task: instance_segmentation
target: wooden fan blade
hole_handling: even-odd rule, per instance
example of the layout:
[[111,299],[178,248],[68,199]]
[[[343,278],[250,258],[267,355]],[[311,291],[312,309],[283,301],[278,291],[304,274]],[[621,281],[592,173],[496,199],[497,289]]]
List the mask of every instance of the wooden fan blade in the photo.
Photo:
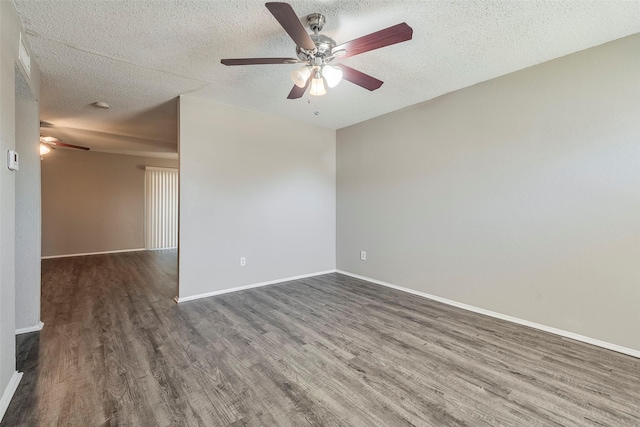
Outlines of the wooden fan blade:
[[347,66],[342,64],[336,64],[335,66],[340,68],[343,72],[343,79],[347,80],[370,91],[376,90],[382,86],[383,81],[377,79],[371,76]]
[[268,9],[283,28],[298,46],[306,50],[315,50],[316,46],[306,31],[292,7],[288,3],[280,2],[270,2],[265,4]]
[[224,65],[230,66],[245,65],[252,65],[275,64],[292,64],[302,62],[296,58],[241,58],[239,59],[222,59],[221,62]]
[[332,52],[342,50],[347,52],[339,58],[344,58],[357,55],[366,52],[402,42],[412,39],[413,30],[406,23],[402,23],[370,34],[339,45],[332,49]]
[[46,144],[57,146],[60,147],[64,147],[78,149],[88,151],[91,149],[87,147],[70,144],[59,141],[55,141],[57,142],[50,142]]
[[306,91],[309,86],[311,79],[311,77],[309,77],[304,87],[300,88],[299,86],[295,85],[294,85],[287,98],[288,99],[298,99],[302,97]]

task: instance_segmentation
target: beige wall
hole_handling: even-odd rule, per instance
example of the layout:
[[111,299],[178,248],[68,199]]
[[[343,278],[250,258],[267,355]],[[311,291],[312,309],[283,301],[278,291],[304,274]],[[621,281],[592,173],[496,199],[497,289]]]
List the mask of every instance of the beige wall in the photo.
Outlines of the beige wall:
[[[236,287],[335,269],[335,131],[311,126],[287,119],[215,103],[198,98],[182,96],[179,105],[180,186],[179,297],[184,298]],[[246,257],[247,265],[240,268],[239,257]]]
[[177,167],[179,161],[171,159],[152,158],[65,149],[56,149],[46,155],[41,162],[42,174],[42,256],[53,256],[144,248],[144,166]]
[[[635,35],[470,87],[416,106],[337,131],[337,261],[338,269],[640,351],[640,35]],[[359,261],[360,250],[367,250],[368,261]]]
[[[16,379],[15,372],[15,231],[16,226],[15,211],[16,172],[9,171],[6,166],[6,151],[16,147],[16,66],[18,59],[18,51],[19,37],[22,27],[12,2],[0,0],[0,162],[2,162],[0,169],[0,418],[5,407],[1,405],[10,397],[11,390],[7,389],[12,377]],[[31,75],[24,78],[36,100],[39,96],[40,71],[32,56]],[[29,156],[29,153],[20,153],[24,156]]]

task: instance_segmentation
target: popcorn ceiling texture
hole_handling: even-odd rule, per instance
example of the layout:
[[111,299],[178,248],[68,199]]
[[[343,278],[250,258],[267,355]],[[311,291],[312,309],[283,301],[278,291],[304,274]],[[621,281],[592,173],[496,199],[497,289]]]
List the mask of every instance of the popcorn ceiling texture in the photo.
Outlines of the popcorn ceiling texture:
[[[622,37],[640,32],[640,1],[600,2],[571,1],[555,2],[474,1],[452,2],[398,1],[290,1],[300,18],[317,11],[328,19],[323,32],[341,43],[404,21],[414,28],[414,40],[343,60],[345,64],[385,81],[382,88],[372,93],[345,81],[320,98],[285,99],[292,86],[289,74],[297,65],[264,65],[228,68],[219,63],[222,58],[295,56],[295,45],[260,1],[84,1],[40,2],[16,0],[15,4],[43,76],[41,96],[41,119],[56,124],[49,132],[71,143],[88,145],[97,150],[146,154],[154,151],[169,154],[176,151],[176,97],[188,93],[211,100],[294,119],[324,127],[338,129],[493,78]],[[111,104],[111,110],[97,110],[89,105],[97,100]]]

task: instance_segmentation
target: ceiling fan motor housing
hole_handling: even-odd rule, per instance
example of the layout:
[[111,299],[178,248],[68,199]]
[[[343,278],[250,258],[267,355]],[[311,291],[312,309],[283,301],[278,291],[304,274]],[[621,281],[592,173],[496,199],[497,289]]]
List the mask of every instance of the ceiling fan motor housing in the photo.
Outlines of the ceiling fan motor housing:
[[298,58],[304,61],[308,61],[316,57],[331,59],[332,49],[336,46],[336,42],[331,38],[325,35],[319,34],[311,34],[310,36],[316,47],[316,52],[309,52],[297,46],[297,54]]
[[297,55],[299,59],[310,63],[310,65],[317,65],[316,63],[320,62],[321,63],[328,62],[332,59],[332,49],[336,46],[336,42],[332,38],[318,33],[323,29],[323,27],[326,21],[325,17],[319,13],[314,13],[307,16],[307,23],[309,27],[314,33],[309,35],[316,48],[313,53],[298,46],[297,49]]

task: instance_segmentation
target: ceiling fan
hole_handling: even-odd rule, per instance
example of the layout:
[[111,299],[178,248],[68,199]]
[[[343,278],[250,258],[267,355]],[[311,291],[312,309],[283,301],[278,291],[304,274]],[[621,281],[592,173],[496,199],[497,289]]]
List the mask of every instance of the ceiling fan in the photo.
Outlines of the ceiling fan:
[[325,18],[322,14],[314,13],[307,16],[307,23],[314,34],[308,34],[292,7],[288,3],[278,2],[271,2],[264,4],[296,44],[297,58],[256,58],[222,59],[221,63],[228,66],[268,64],[295,64],[304,63],[305,65],[290,74],[295,84],[287,99],[297,99],[303,96],[309,86],[311,86],[310,95],[319,96],[326,94],[325,82],[331,88],[337,85],[342,78],[371,91],[378,89],[384,82],[371,76],[342,64],[328,65],[335,59],[349,57],[398,43],[411,40],[413,29],[404,22],[339,45],[331,38],[320,33],[325,23]]
[[[90,148],[82,146],[65,143],[59,139],[55,137],[47,135],[41,131],[40,136],[40,154],[43,155],[48,153],[52,149],[59,147],[78,149],[88,151],[90,150]],[[40,128],[53,128],[54,126],[52,123],[44,121],[40,121]]]
[[55,149],[57,147],[62,147],[82,150],[89,151],[90,148],[82,146],[65,143],[58,139],[54,137],[41,134],[40,137],[40,154],[41,156],[50,152],[51,149]]

